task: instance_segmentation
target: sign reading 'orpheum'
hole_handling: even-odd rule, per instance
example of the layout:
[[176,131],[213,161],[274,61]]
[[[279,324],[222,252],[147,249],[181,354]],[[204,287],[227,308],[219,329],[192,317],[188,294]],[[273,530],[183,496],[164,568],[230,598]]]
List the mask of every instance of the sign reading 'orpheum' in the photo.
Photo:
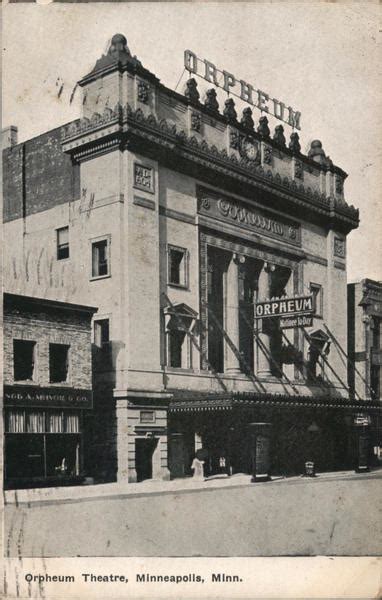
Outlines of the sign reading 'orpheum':
[[273,299],[256,303],[256,318],[293,316],[314,313],[314,308],[313,295],[308,296],[301,296],[290,298]]
[[243,80],[237,78],[232,74],[226,71],[217,69],[215,65],[206,59],[199,59],[191,50],[185,50],[184,55],[184,64],[185,68],[190,74],[194,74],[204,79],[210,83],[237,97],[264,112],[271,114],[278,119],[299,130],[301,129],[300,125],[301,113],[293,109],[275,98],[271,98],[267,93],[255,87]]
[[273,214],[261,210],[256,207],[250,206],[230,198],[227,198],[204,189],[200,188],[198,208],[199,213],[230,224],[239,226],[243,228],[259,234],[268,236],[297,246],[301,245],[301,231],[298,223],[286,219],[278,218],[274,218]]

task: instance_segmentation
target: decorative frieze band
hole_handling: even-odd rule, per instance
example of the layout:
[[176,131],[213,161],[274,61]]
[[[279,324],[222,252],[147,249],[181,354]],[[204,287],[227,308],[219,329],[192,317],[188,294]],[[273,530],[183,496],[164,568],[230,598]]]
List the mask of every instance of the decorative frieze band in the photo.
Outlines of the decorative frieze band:
[[256,206],[249,205],[235,199],[226,197],[217,193],[203,188],[198,188],[198,212],[203,215],[209,216],[218,220],[234,224],[241,228],[253,231],[260,234],[297,246],[301,246],[301,227],[299,223],[286,219],[277,217],[277,220],[272,214],[260,209]]

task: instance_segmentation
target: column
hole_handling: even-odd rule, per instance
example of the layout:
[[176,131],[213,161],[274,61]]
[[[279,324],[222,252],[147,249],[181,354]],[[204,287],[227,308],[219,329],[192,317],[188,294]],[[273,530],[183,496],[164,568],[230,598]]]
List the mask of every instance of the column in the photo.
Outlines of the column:
[[[259,325],[259,338],[262,343],[257,352],[258,358],[258,364],[257,375],[261,377],[268,377],[272,375],[271,370],[271,362],[270,358],[271,354],[271,335],[267,326],[266,325],[266,319],[262,319]],[[269,263],[264,263],[263,269],[260,273],[258,281],[258,301],[264,301],[270,297],[271,291],[271,276],[275,269],[275,266]]]
[[[233,254],[227,271],[226,288],[226,309],[225,330],[231,342],[239,353],[239,265],[245,262],[245,257],[237,254]],[[226,342],[226,361],[225,372],[232,374],[241,373],[240,364],[237,354],[233,352],[229,344]]]
[[128,402],[126,398],[117,398],[116,403],[117,437],[117,457],[118,465],[117,478],[118,482],[128,482],[130,478],[129,473],[128,430]]
[[167,443],[167,435],[160,435],[155,449],[152,456],[152,478],[155,479],[170,480],[170,471],[168,470]]

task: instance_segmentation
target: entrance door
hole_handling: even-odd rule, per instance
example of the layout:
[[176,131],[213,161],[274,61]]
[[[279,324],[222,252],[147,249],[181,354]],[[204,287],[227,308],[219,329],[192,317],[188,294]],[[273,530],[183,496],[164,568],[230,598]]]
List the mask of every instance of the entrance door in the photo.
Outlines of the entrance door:
[[175,433],[170,435],[169,456],[169,465],[171,476],[172,478],[181,477],[185,477],[185,451],[183,433]]
[[137,476],[137,482],[152,478],[152,457],[158,440],[151,438],[139,438],[135,440],[135,464]]

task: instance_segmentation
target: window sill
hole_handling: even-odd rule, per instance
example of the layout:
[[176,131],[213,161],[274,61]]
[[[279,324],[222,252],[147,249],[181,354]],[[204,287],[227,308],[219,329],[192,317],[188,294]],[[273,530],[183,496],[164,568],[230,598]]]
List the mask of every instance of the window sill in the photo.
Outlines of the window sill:
[[111,276],[111,274],[107,274],[105,275],[95,276],[90,278],[90,281],[95,281],[110,278]]
[[29,379],[27,380],[22,380],[14,379],[13,382],[14,385],[25,385],[36,386],[40,386],[40,382],[39,384],[37,381]]
[[59,262],[66,262],[70,260],[70,257],[62,258],[58,258],[57,256],[56,261]]
[[168,286],[171,287],[181,289],[188,291],[189,290],[189,286],[185,284],[179,284],[168,282]]
[[71,383],[67,381],[62,381],[64,382],[48,382],[47,386],[48,385],[51,387],[71,387]]
[[164,369],[165,372],[172,373],[195,373],[195,369],[191,368],[165,366]]

